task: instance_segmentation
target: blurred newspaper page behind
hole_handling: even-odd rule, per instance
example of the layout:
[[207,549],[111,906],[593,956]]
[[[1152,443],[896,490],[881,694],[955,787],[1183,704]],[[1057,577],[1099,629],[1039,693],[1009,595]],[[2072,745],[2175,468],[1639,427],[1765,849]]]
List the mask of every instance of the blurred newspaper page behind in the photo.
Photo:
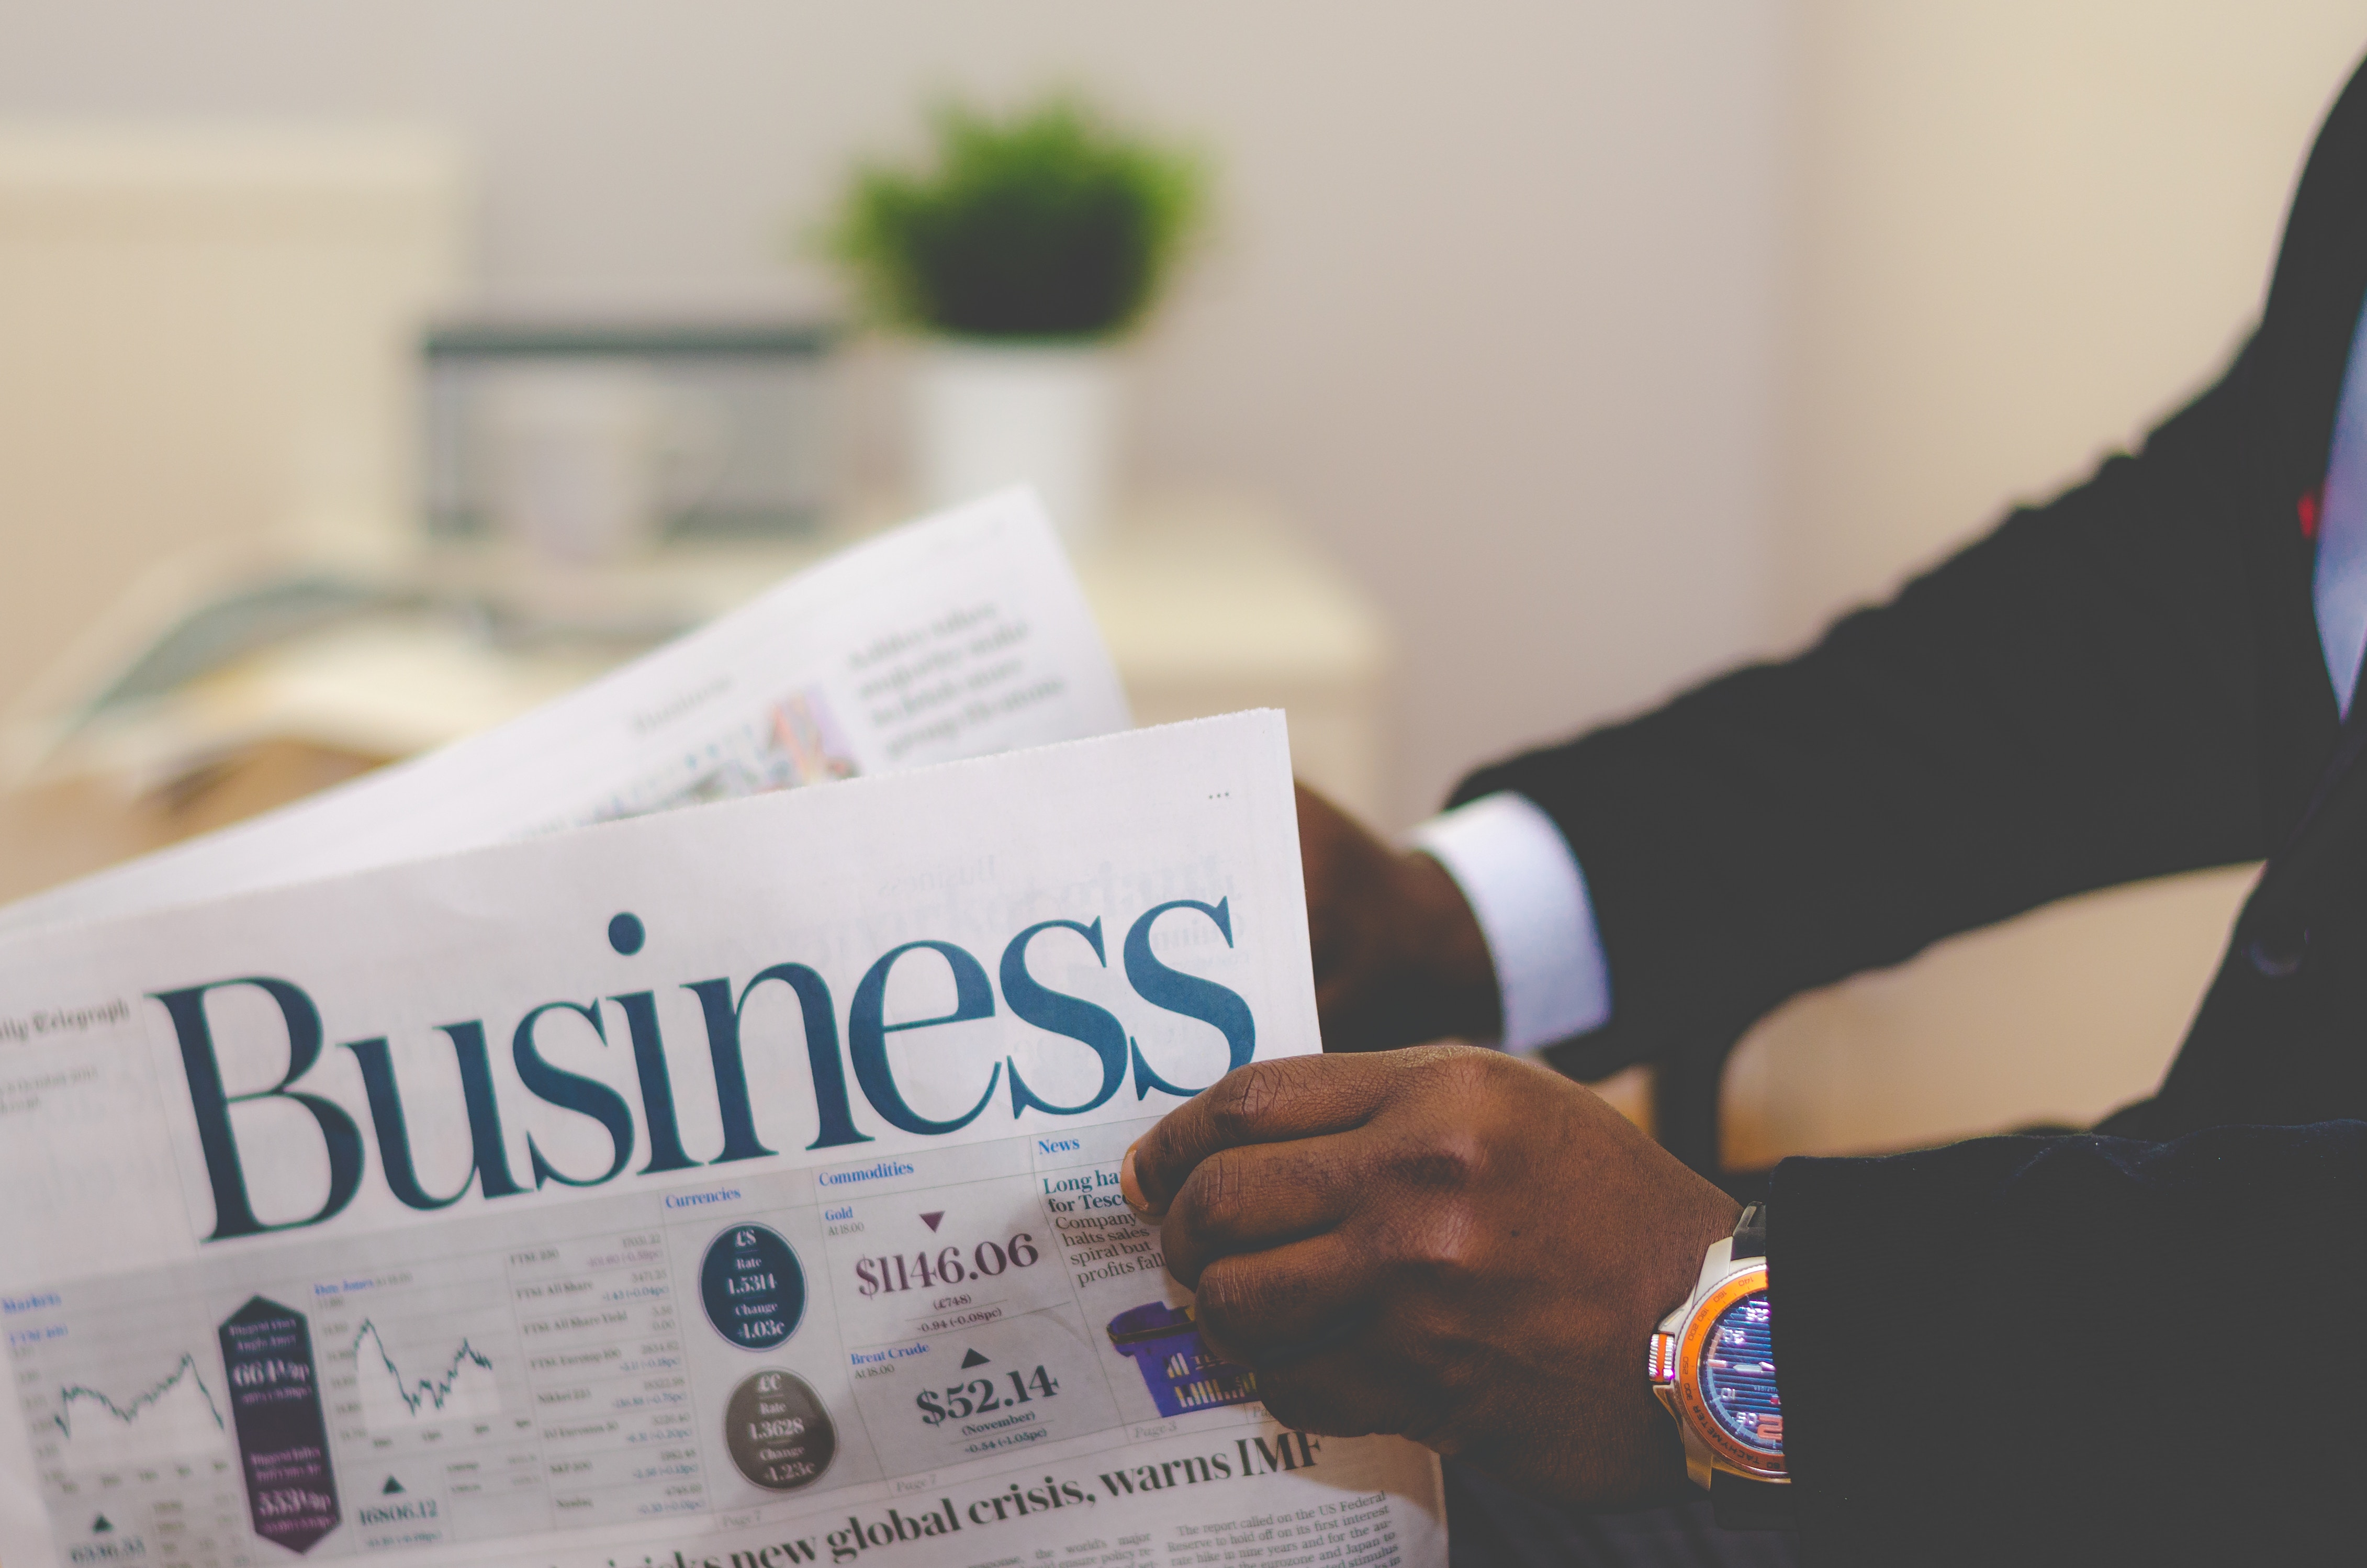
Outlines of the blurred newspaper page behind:
[[243,1568],[307,1557],[519,1568],[1071,1565],[1075,1568],[1388,1568],[1444,1562],[1443,1505],[1433,1457],[1405,1440],[1303,1436],[1266,1417],[1251,1371],[1211,1356],[1159,1248],[1116,1195],[1120,1154],[1157,1117],[1236,1064],[1319,1046],[1285,724],[1266,710],[594,827],[0,943],[0,1299],[19,1411],[0,1425],[0,1562]]
[[797,575],[743,608],[511,723],[297,804],[1,908],[0,933],[134,913],[651,812],[1115,732],[1129,724],[1121,687],[1077,583],[1032,492],[1014,490],[883,535]]

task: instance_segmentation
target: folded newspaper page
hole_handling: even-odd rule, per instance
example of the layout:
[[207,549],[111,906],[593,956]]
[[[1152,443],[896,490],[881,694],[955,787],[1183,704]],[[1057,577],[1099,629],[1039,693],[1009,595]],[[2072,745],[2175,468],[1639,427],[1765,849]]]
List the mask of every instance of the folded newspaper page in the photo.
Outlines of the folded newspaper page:
[[1259,1405],[1254,1373],[1212,1355],[1159,1249],[1116,1193],[1121,1152],[1157,1118],[1236,1064],[1318,1047],[1285,725],[1268,711],[1150,730],[614,824],[0,941],[0,1307],[19,1413],[0,1425],[0,1562],[242,1568],[309,1557],[534,1568],[1435,1568],[1446,1555],[1436,1461],[1400,1438],[1333,1439],[1281,1428]]
[[1116,676],[1078,585],[1032,492],[1012,490],[879,537],[792,578],[747,607],[523,718],[436,753],[254,820],[1,908],[0,933],[166,906],[694,803],[889,771],[1125,729],[1129,718]]

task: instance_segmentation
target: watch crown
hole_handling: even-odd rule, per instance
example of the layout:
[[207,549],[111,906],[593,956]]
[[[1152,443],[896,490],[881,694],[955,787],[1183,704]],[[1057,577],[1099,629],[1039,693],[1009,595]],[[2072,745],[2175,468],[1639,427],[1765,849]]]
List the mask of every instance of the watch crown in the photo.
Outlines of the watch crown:
[[1672,1383],[1676,1379],[1676,1336],[1667,1333],[1657,1332],[1652,1335],[1648,1351],[1648,1370],[1652,1381],[1657,1383]]

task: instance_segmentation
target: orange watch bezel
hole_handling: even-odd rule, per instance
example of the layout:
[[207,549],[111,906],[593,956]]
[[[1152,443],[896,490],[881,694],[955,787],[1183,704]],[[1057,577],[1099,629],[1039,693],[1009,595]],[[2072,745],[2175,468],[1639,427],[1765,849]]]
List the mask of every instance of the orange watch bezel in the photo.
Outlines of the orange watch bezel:
[[1784,1458],[1741,1444],[1709,1411],[1699,1386],[1699,1362],[1712,1327],[1727,1310],[1745,1297],[1767,1290],[1767,1270],[1762,1261],[1727,1277],[1701,1299],[1682,1327],[1676,1349],[1674,1392],[1685,1424],[1716,1457],[1717,1462],[1749,1477],[1769,1480],[1789,1479]]

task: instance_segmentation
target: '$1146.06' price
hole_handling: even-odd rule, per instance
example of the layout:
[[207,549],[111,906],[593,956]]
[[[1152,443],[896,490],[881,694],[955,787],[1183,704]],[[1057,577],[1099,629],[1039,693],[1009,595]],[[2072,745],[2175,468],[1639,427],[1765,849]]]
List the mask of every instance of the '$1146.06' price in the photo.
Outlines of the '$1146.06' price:
[[[1013,1369],[999,1379],[981,1378],[938,1391],[926,1389],[916,1395],[915,1402],[926,1425],[936,1426],[948,1419],[960,1420],[1035,1402],[1036,1397],[1051,1398],[1059,1392],[1058,1381],[1040,1364],[1028,1375]],[[1011,1397],[1002,1397],[1002,1383],[1008,1381]]]
[[968,1279],[997,1277],[1012,1267],[1027,1267],[1039,1260],[1040,1254],[1029,1234],[1014,1234],[1006,1244],[984,1241],[967,1251],[957,1245],[947,1245],[935,1251],[858,1257],[855,1262],[859,1293],[866,1298],[888,1292],[956,1285]]

